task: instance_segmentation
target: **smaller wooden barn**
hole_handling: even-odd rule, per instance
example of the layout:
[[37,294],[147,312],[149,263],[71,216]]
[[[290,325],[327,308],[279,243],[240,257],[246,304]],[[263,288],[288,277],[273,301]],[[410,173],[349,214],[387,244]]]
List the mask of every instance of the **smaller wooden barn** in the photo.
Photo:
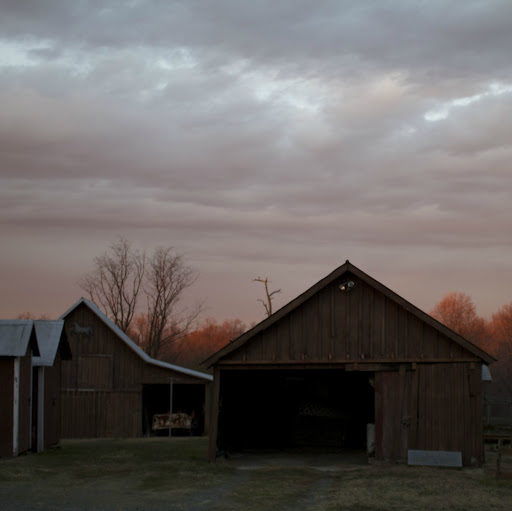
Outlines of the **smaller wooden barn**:
[[374,442],[375,459],[383,461],[404,461],[412,453],[432,451],[457,454],[464,466],[481,464],[484,458],[482,414],[482,365],[494,362],[493,357],[444,326],[347,261],[341,266],[291,302],[209,358],[204,364],[215,369],[210,422],[209,459],[214,460],[218,449],[292,448],[367,449],[369,440]]
[[32,381],[32,449],[40,452],[47,448],[58,444],[60,440],[60,394],[61,360],[71,360],[71,352],[64,326],[64,320],[34,320],[35,328],[40,354],[32,359],[33,372]]
[[206,399],[206,387],[212,379],[211,375],[174,365],[151,358],[123,332],[91,301],[81,297],[62,317],[73,355],[73,360],[62,362],[61,385],[61,433],[63,438],[134,437],[152,434],[152,419],[154,415],[181,412],[194,416],[197,426],[196,430],[202,432],[204,428]]
[[31,392],[32,356],[40,355],[33,320],[0,320],[0,408],[2,415],[0,422],[0,456],[15,456],[28,450],[31,446]]

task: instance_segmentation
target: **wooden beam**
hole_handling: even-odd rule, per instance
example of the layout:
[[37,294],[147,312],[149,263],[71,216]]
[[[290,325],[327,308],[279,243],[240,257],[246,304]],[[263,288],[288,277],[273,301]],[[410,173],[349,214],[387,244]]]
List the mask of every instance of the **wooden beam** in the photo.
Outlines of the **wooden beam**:
[[383,460],[383,447],[382,443],[383,435],[383,389],[383,380],[384,374],[375,374],[374,384],[375,398],[375,458],[378,462]]
[[171,376],[170,381],[170,393],[169,414],[169,437],[172,437],[172,423],[173,403],[173,379]]
[[209,434],[208,451],[208,458],[210,462],[214,462],[216,458],[217,448],[218,424],[220,397],[220,368],[215,365],[214,372],[214,376],[212,384],[212,395],[210,409]]
[[13,391],[13,423],[12,440],[13,450],[12,452],[13,456],[17,456],[19,449],[19,432],[20,424],[19,426],[20,404],[20,377],[21,373],[20,368],[20,357],[15,357],[13,362],[14,366]]
[[413,364],[413,368],[411,386],[410,416],[411,417],[408,438],[408,449],[417,449],[418,442],[417,438],[418,426],[418,418],[419,388],[419,378],[418,371],[416,371],[416,366],[417,365]]
[[45,415],[45,388],[44,390],[45,382],[45,366],[41,366],[36,369],[37,387],[37,417],[36,440],[36,452],[42,452],[45,447],[44,443]]
[[236,360],[223,360],[218,363],[219,366],[251,366],[255,365],[264,366],[270,366],[274,365],[287,366],[299,365],[303,366],[312,365],[332,365],[337,364],[341,365],[352,364],[357,364],[361,366],[368,364],[397,364],[446,363],[465,363],[480,362],[472,358],[462,358],[458,359],[442,358],[438,359],[434,358],[425,358],[397,359],[385,358],[383,359],[349,359],[313,360],[315,359],[305,360],[300,359],[294,360],[248,360],[244,361]]

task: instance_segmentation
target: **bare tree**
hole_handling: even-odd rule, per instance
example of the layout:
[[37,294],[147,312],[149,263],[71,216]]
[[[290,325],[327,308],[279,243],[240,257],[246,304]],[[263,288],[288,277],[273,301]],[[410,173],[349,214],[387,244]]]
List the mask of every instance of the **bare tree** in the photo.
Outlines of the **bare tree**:
[[127,332],[135,313],[137,301],[144,276],[146,260],[145,254],[133,249],[131,244],[126,238],[121,238],[110,245],[110,250],[95,259],[95,267],[93,271],[82,278],[79,282],[80,287],[87,293],[92,301],[98,304],[122,331]]
[[[191,308],[181,306],[180,302],[184,291],[196,281],[197,275],[185,264],[183,256],[175,254],[172,248],[157,248],[150,257],[133,249],[130,242],[122,238],[111,245],[110,251],[95,259],[95,268],[93,272],[83,277],[79,284],[88,294],[92,301],[98,304],[122,331],[126,333],[152,357],[157,357],[163,346],[178,340],[188,332],[202,310],[201,304]],[[140,293],[146,297],[146,311],[135,316],[137,309],[137,303]]]
[[178,340],[188,333],[191,327],[203,309],[200,304],[192,308],[180,307],[180,300],[184,291],[196,281],[197,277],[193,270],[184,263],[183,256],[174,254],[171,248],[160,248],[156,249],[148,265],[144,286],[147,302],[146,318],[147,322],[145,338],[140,338],[140,343],[150,356],[156,357],[165,346]]
[[268,285],[269,281],[267,276],[265,279],[259,277],[251,280],[254,282],[260,282],[264,284],[265,291],[266,297],[266,301],[262,300],[263,299],[258,299],[263,305],[265,309],[267,316],[271,316],[273,312],[272,309],[272,296],[282,291],[280,289],[270,292],[269,293]]

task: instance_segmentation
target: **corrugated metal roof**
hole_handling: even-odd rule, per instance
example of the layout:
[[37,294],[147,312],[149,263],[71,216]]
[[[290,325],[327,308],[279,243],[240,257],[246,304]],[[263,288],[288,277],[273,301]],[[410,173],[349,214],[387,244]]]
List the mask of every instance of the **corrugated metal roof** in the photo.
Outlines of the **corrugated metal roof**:
[[92,302],[83,297],[79,300],[63,314],[59,318],[63,319],[82,303],[91,309],[103,322],[110,329],[131,349],[140,357],[145,361],[150,364],[177,372],[186,375],[208,381],[213,381],[213,376],[208,374],[196,371],[157,360],[152,358],[136,344],[118,327]]
[[0,320],[0,356],[8,356],[15,357],[24,356],[34,331],[34,324],[33,320]]
[[33,357],[33,366],[53,366],[58,349],[64,333],[64,320],[34,320],[36,335],[40,351],[40,356],[36,357]]

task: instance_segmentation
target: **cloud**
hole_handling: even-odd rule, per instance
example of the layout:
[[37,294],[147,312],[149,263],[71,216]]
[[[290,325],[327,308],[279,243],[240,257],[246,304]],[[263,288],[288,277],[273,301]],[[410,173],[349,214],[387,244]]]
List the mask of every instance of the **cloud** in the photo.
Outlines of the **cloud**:
[[[508,267],[503,255],[509,248],[511,127],[510,4],[505,1],[469,1],[455,7],[439,2],[309,2],[122,2],[80,3],[56,1],[46,2],[8,2],[2,7],[0,50],[0,234],[11,241],[9,254],[0,259],[4,269],[16,263],[16,251],[22,252],[25,266],[45,268],[64,259],[61,251],[44,250],[44,265],[30,248],[31,240],[48,240],[61,249],[65,240],[80,256],[75,269],[77,278],[87,270],[84,261],[121,234],[147,247],[172,244],[198,264],[206,282],[215,282],[231,268],[235,280],[261,267],[286,276],[283,288],[300,290],[294,271],[309,282],[348,258],[391,272],[400,266],[427,273],[433,268],[447,276],[466,261],[469,274],[485,260],[501,270]],[[496,293],[496,300],[507,301],[505,290]]]

